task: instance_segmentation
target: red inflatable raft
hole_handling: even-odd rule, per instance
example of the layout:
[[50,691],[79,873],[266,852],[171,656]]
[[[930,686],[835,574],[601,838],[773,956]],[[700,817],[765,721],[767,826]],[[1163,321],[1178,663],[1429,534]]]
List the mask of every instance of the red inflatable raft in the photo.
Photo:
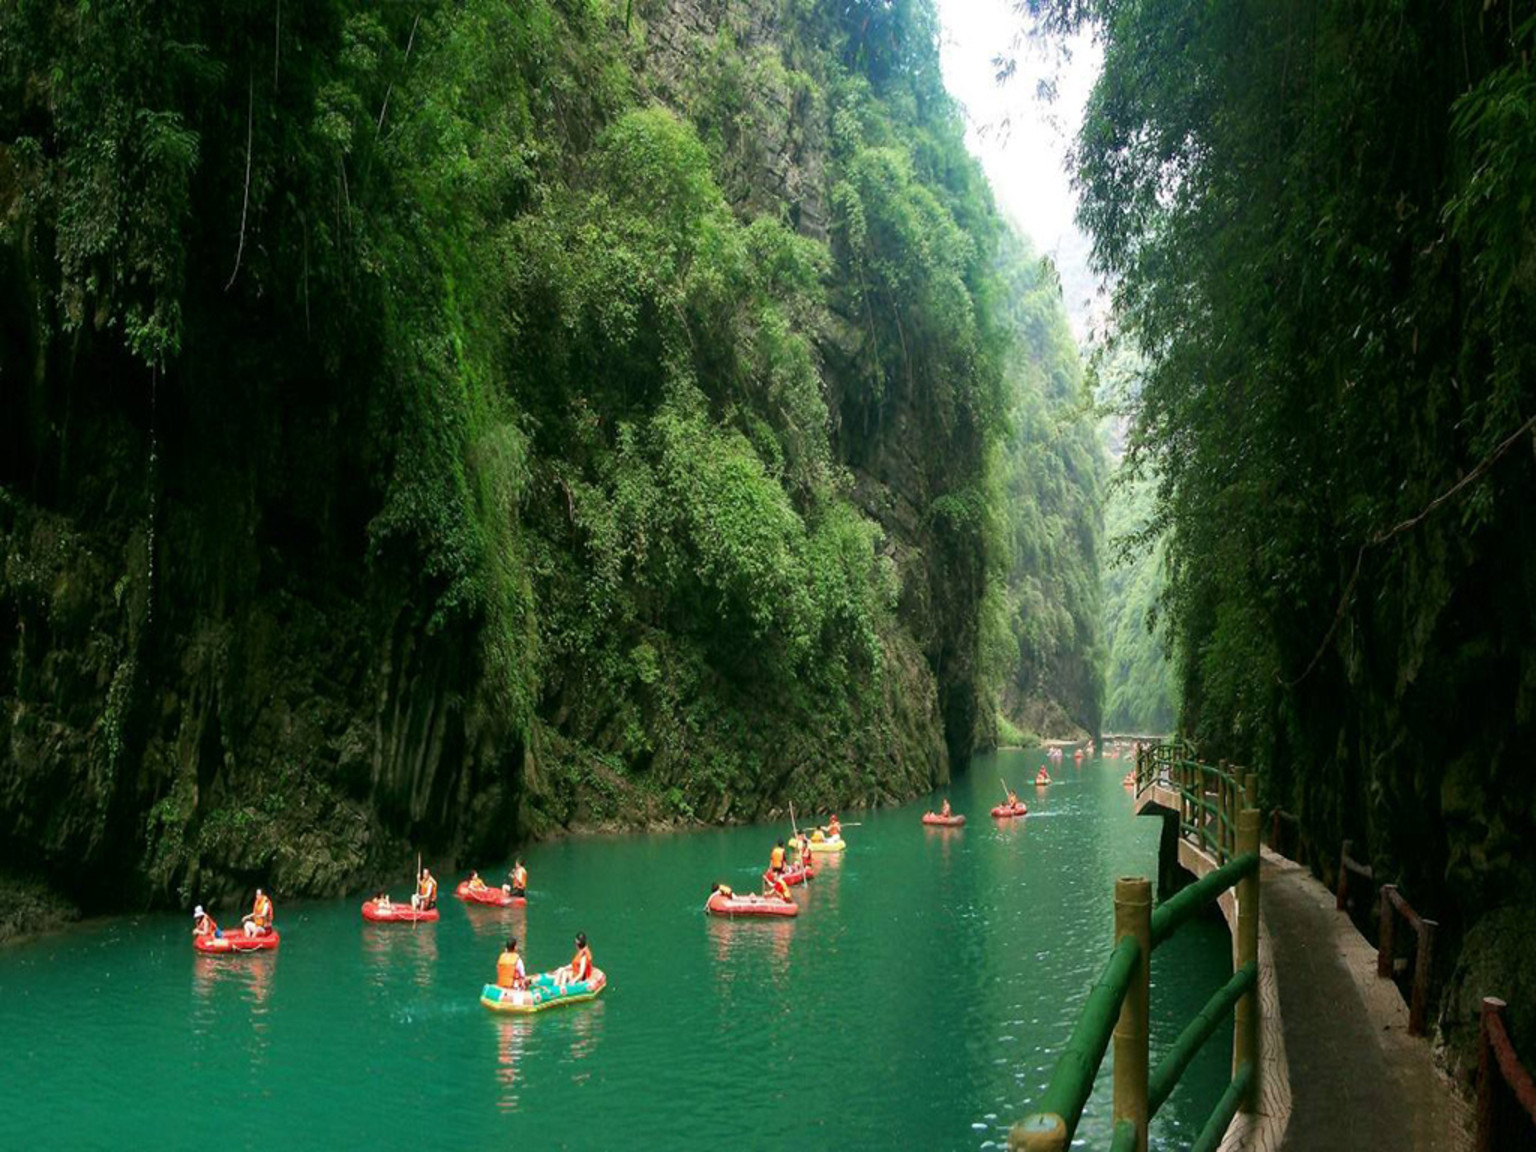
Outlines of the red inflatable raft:
[[966,819],[964,815],[953,814],[948,816],[932,812],[923,814],[922,823],[926,825],[945,827],[959,827],[965,824]]
[[716,891],[709,899],[706,908],[709,913],[720,916],[735,917],[793,917],[799,915],[799,906],[794,903],[753,895],[734,895],[727,897]]
[[1025,816],[1028,812],[1027,805],[1021,802],[1016,805],[1001,805],[991,808],[991,815],[996,818],[1013,818]]
[[194,949],[200,953],[210,955],[227,955],[275,950],[279,945],[280,939],[279,933],[273,930],[254,937],[246,937],[242,931],[237,930],[220,936],[193,936]]
[[814,877],[816,873],[814,867],[807,865],[798,864],[790,866],[786,866],[781,875],[786,885],[791,886],[799,885]]
[[397,923],[434,922],[439,919],[439,913],[436,907],[423,910],[416,910],[408,903],[392,903],[386,907],[381,907],[371,900],[362,904],[362,915],[365,920],[378,923]]
[[487,887],[480,889],[471,889],[467,881],[459,883],[455,891],[457,897],[466,902],[501,908],[526,906],[527,901],[525,896],[514,896],[500,888]]

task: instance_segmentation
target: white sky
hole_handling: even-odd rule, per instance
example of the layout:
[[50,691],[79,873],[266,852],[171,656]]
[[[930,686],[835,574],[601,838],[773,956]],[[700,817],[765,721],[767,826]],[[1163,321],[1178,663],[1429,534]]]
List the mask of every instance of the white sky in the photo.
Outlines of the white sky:
[[[1074,224],[1077,201],[1065,166],[1067,153],[1081,123],[1085,102],[1101,68],[1102,53],[1086,33],[1069,42],[1070,59],[1050,59],[1042,50],[1027,45],[1011,48],[1024,23],[1005,0],[936,0],[943,29],[941,61],[946,88],[967,110],[967,144],[986,170],[1000,208],[1030,237],[1038,251],[1054,258],[1063,282],[1065,302],[1076,335],[1083,340],[1093,316],[1102,311],[1095,279],[1088,268],[1089,241]],[[1018,71],[1005,85],[996,83],[993,57],[1011,52],[1018,58]],[[1055,101],[1047,102],[1036,96],[1039,81],[1053,78],[1058,86]]]

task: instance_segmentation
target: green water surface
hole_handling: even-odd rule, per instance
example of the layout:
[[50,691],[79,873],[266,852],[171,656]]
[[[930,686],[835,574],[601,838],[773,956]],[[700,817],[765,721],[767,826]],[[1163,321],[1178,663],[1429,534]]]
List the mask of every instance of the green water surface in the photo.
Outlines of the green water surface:
[[[104,1148],[848,1148],[984,1149],[1005,1146],[1007,1129],[1038,1096],[1110,946],[1113,878],[1156,872],[1157,821],[1132,817],[1123,761],[1067,762],[1050,790],[1023,787],[1045,757],[1035,750],[980,757],[947,795],[970,822],[961,830],[925,829],[918,817],[935,799],[878,812],[844,813],[851,850],[797,894],[803,914],[787,922],[720,921],[702,913],[711,880],[753,888],[779,827],[567,839],[530,848],[530,907],[509,913],[443,901],[441,922],[414,928],[363,923],[360,899],[278,904],[281,949],[265,955],[209,959],[192,953],[189,916],[161,914],[99,921],[0,951],[0,1148]],[[508,930],[522,936],[532,969],[565,963],[575,930],[585,930],[611,984],[598,1000],[521,1018],[492,1014],[477,1002]],[[1153,1058],[1230,973],[1228,936],[1218,920],[1191,925],[1154,955]],[[1153,1125],[1153,1146],[1186,1147],[1227,1083],[1231,1027],[1215,1036]],[[1108,1147],[1109,1061],[1079,1130],[1079,1146]],[[999,775],[1016,782],[1032,809],[1027,819],[996,823],[987,812],[1000,798]],[[222,923],[238,922],[238,909],[215,909]]]

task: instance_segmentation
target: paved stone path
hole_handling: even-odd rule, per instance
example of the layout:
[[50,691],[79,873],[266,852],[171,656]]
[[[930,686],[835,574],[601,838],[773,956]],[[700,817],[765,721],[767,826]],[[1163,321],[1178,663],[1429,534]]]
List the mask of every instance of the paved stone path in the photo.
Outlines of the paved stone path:
[[1285,1052],[1289,1068],[1291,1113],[1280,1148],[1297,1152],[1367,1152],[1410,1149],[1455,1152],[1470,1148],[1470,1112],[1433,1061],[1428,1041],[1407,1035],[1408,1010],[1393,983],[1375,976],[1375,951],[1335,907],[1333,895],[1304,868],[1266,852],[1262,872],[1262,906],[1276,973]]

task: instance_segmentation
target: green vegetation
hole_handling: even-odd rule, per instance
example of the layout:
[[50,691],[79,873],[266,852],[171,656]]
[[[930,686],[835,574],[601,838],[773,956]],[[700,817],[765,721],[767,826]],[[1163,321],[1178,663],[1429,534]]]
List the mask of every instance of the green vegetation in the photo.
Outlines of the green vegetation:
[[940,81],[930,4],[787,2],[771,13],[669,0],[479,0],[411,5],[35,1],[0,13],[0,377],[20,383],[0,440],[0,536],[6,543],[1,734],[17,783],[0,797],[6,840],[69,878],[118,864],[143,877],[149,897],[179,898],[264,875],[288,893],[334,890],[417,849],[467,858],[561,824],[750,817],[794,799],[808,809],[912,794],[963,765],[999,707],[1030,723],[1037,696],[1093,729],[1099,709],[1096,579],[1100,462],[1080,418],[1082,383],[1053,278],[1008,235]]
[[1106,534],[1112,551],[1104,569],[1105,641],[1109,656],[1104,726],[1107,731],[1153,734],[1173,732],[1176,712],[1174,667],[1157,626],[1158,603],[1163,589],[1163,549],[1160,542],[1138,546],[1137,536],[1151,520],[1154,511],[1155,483],[1126,477],[1125,483],[1111,483],[1105,504]]
[[[1536,391],[1536,221],[1530,189],[1536,186],[1536,22],[1517,4],[1364,3],[1306,8],[1280,0],[1234,5],[1172,0],[1031,4],[1056,28],[1098,24],[1106,61],[1079,144],[1083,213],[1100,269],[1115,277],[1118,318],[1147,360],[1126,465],[1157,488],[1148,541],[1161,532],[1169,578],[1158,605],[1177,654],[1182,726],[1210,757],[1227,757],[1264,770],[1264,801],[1300,813],[1307,844],[1327,870],[1346,836],[1450,935],[1439,962],[1448,972],[1464,929],[1502,903],[1528,900],[1536,879],[1536,823],[1527,750],[1536,738],[1536,550],[1527,524],[1536,489],[1530,430]],[[1446,1021],[1465,1045],[1476,1001],[1470,983]],[[1527,961],[1509,941],[1473,933],[1510,973]],[[1528,1042],[1536,1006],[1520,1008]]]
[[1026,729],[1057,737],[1098,734],[1105,687],[1099,572],[1106,460],[1094,431],[1094,415],[1077,348],[1069,328],[1054,267],[1029,251],[1025,242],[1010,233],[1002,244],[999,260],[1004,315],[1015,351],[1005,369],[1009,426],[993,451],[988,497],[993,571],[983,609],[983,646],[998,687],[999,709]]

